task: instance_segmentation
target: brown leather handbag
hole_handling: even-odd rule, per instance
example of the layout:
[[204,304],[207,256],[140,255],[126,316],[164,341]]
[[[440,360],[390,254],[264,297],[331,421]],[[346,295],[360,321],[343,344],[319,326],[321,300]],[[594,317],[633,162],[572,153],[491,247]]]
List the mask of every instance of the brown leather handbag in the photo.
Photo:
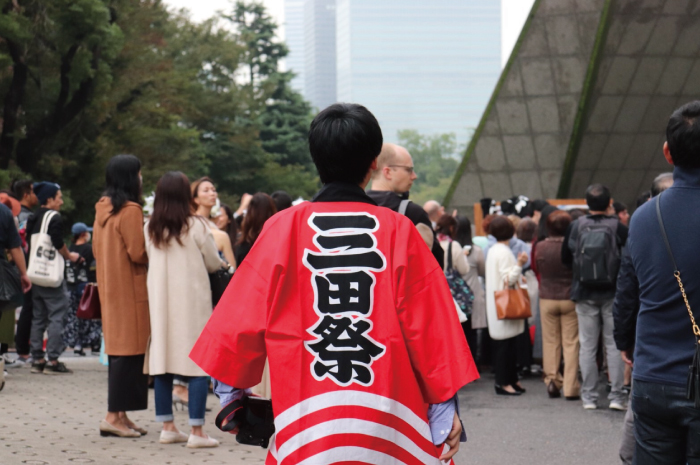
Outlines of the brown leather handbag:
[[505,280],[506,288],[499,291],[495,291],[495,301],[498,320],[518,320],[532,317],[529,295],[527,289],[523,289],[518,284],[514,287],[508,286],[507,280]]
[[87,283],[80,300],[76,314],[77,318],[89,320],[97,319],[101,319],[101,306],[100,304],[97,283]]

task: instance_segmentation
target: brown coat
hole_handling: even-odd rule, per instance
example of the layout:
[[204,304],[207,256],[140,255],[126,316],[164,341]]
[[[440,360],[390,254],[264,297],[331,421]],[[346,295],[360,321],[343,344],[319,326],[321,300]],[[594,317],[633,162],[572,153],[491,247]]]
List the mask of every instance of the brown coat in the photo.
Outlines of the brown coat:
[[112,214],[112,204],[110,198],[103,196],[96,205],[96,214],[93,235],[93,250],[97,268],[97,278],[102,314],[102,324],[105,343],[105,351],[108,355],[123,356],[145,354],[150,333],[150,326],[147,284],[147,267],[148,259],[145,248],[142,207],[135,202],[127,202],[117,214]]

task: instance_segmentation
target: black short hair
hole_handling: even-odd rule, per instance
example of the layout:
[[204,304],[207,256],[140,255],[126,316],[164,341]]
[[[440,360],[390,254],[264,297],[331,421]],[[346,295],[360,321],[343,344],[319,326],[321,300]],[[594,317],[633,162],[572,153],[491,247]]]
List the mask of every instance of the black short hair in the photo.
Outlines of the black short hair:
[[669,120],[666,131],[666,138],[674,165],[683,168],[696,168],[700,167],[700,101],[693,101],[682,106],[673,112]]
[[14,180],[11,185],[10,189],[13,195],[16,199],[21,201],[25,195],[31,194],[33,187],[33,181],[30,179],[24,179],[22,180]]
[[613,207],[615,211],[615,214],[618,214],[629,209],[627,207],[624,203],[618,201],[614,201],[613,203]]
[[494,217],[491,221],[489,225],[489,233],[498,241],[502,241],[509,240],[513,237],[515,233],[515,229],[513,224],[507,217],[500,215]]
[[291,196],[285,191],[281,190],[275,192],[271,194],[271,197],[276,206],[278,212],[286,209],[292,207],[293,202]]
[[363,106],[357,104],[337,103],[326,108],[315,117],[311,124],[309,134],[309,147],[312,159],[318,171],[322,183],[343,182],[358,184],[363,183],[372,163],[378,156],[381,151],[383,140],[381,129],[377,120],[372,113]]
[[646,203],[652,196],[652,195],[651,191],[645,191],[637,198],[636,203],[636,208],[638,208],[642,205]]
[[610,190],[605,186],[601,184],[593,184],[587,188],[586,195],[586,202],[590,211],[605,211],[609,207],[611,198]]

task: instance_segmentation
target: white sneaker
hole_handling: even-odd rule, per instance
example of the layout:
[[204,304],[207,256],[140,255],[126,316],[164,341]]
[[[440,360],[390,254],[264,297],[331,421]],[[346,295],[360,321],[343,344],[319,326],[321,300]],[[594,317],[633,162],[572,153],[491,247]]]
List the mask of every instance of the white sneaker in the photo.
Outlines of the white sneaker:
[[31,357],[25,359],[19,358],[12,358],[5,354],[4,356],[5,364],[7,368],[19,368],[24,367],[31,366]]
[[161,431],[159,442],[162,444],[168,444],[181,443],[188,442],[188,435],[179,431],[166,431]]
[[217,447],[220,445],[219,441],[208,436],[206,438],[190,434],[189,438],[187,442],[187,448],[210,448]]
[[617,401],[611,401],[609,405],[609,409],[619,411],[626,411],[627,407],[622,403]]
[[584,410],[593,410],[597,409],[597,405],[595,403],[591,402],[584,402],[583,405]]

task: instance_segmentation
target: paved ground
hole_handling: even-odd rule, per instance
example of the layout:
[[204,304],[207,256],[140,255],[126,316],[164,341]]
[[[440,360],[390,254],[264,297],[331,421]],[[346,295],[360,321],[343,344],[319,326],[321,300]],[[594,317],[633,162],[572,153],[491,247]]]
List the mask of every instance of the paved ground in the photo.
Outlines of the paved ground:
[[[263,463],[265,453],[262,449],[238,445],[233,437],[219,432],[213,425],[213,413],[208,413],[206,431],[223,443],[216,449],[192,450],[180,445],[162,445],[158,443],[159,424],[154,422],[153,397],[149,400],[150,410],[130,415],[137,423],[149,430],[149,435],[138,439],[101,438],[98,434],[98,422],[103,415],[106,402],[106,369],[94,357],[78,358],[67,357],[65,361],[76,373],[65,376],[31,375],[28,368],[11,369],[6,387],[0,394],[0,465],[31,464],[67,464],[88,463],[112,465],[161,464],[228,464]],[[469,440],[458,455],[458,464],[531,464],[602,465],[619,463],[617,453],[623,414],[602,409],[590,412],[583,411],[579,402],[547,399],[543,383],[537,380],[524,380],[528,393],[518,398],[497,397],[493,392],[491,376],[487,377],[466,388],[460,395],[462,413]],[[187,411],[176,413],[176,422],[183,431],[187,428]],[[219,404],[213,394],[207,402],[215,410]]]

